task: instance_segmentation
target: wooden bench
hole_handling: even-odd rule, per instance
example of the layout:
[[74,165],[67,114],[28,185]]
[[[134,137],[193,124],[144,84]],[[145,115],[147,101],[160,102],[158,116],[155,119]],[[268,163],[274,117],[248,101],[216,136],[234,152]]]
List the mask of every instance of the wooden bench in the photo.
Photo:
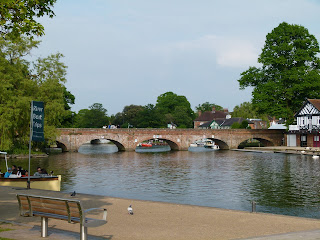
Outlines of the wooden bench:
[[[68,199],[45,197],[47,196],[39,196],[23,194],[16,194],[19,204],[19,210],[21,216],[41,216],[41,237],[47,237],[48,233],[48,219],[50,218],[64,220],[70,223],[80,223],[80,240],[87,240],[87,227],[97,227],[103,225],[107,223],[107,209],[99,208],[93,208],[84,210],[80,201],[81,200]],[[85,217],[87,213],[93,210],[98,210],[103,211],[103,215],[102,219],[97,219]]]

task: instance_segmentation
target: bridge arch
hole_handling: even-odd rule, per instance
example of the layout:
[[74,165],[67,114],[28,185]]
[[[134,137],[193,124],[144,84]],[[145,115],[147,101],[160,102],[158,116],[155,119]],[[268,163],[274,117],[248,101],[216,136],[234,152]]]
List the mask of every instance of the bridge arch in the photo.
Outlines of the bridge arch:
[[207,138],[213,141],[218,145],[219,145],[220,149],[226,150],[230,149],[230,148],[227,143],[219,139],[213,138]]
[[62,150],[62,152],[67,152],[68,150],[67,146],[63,143],[58,141],[56,141],[57,148],[61,148]]
[[[170,147],[171,149],[172,150],[174,151],[179,150],[179,148],[178,144],[171,140],[166,138],[157,138],[156,139],[161,140],[165,141]],[[143,138],[145,139],[140,140],[140,143],[145,141],[154,140],[156,140],[154,139],[156,138]]]
[[[113,139],[102,136],[101,138],[96,138],[89,141],[92,145],[93,144],[99,141],[100,143],[101,141],[102,140],[108,140],[113,143],[117,147],[119,152],[121,151],[125,151],[125,148],[123,144]],[[82,145],[85,144],[84,142]]]
[[272,140],[264,138],[258,137],[252,137],[254,138],[249,138],[242,141],[238,146],[238,148],[241,148],[241,145],[245,145],[243,144],[249,140],[256,140],[260,142],[262,144],[257,147],[263,147],[272,146],[276,145],[272,142]]

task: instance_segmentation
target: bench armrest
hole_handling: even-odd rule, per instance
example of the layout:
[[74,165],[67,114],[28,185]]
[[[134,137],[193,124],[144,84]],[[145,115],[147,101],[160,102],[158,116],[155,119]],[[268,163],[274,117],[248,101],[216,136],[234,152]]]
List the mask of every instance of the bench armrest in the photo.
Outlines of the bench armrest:
[[103,210],[104,211],[103,214],[102,220],[105,220],[106,222],[107,216],[107,209],[103,208],[91,208],[84,211],[85,214],[91,211],[96,210]]

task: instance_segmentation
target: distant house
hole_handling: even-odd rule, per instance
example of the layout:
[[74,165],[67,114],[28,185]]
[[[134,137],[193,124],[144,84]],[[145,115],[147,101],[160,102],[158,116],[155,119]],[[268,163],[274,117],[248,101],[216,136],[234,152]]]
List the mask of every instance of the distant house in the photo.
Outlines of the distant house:
[[247,120],[248,119],[240,118],[229,118],[225,119],[218,119],[207,122],[199,126],[199,128],[204,129],[231,129],[231,126],[236,122],[240,124],[244,121],[248,121],[249,126],[253,124],[252,122]]
[[212,111],[208,111],[201,113],[201,111],[199,111],[199,116],[194,121],[194,128],[199,128],[199,126],[209,122],[211,123],[213,120],[222,119],[226,119],[231,118],[231,116],[228,111],[228,109],[224,109],[223,111],[217,111],[214,106],[212,109]]
[[320,131],[320,99],[307,99],[299,110],[295,115],[296,121],[296,125],[290,125],[289,130],[287,136],[287,146],[316,147],[320,147],[319,133]]

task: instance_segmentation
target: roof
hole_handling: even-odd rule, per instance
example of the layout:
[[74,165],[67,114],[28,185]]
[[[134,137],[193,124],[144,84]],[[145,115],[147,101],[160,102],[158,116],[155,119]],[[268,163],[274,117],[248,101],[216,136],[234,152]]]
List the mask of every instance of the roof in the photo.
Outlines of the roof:
[[308,101],[312,104],[320,111],[320,99],[308,99]]
[[234,118],[226,119],[218,119],[210,121],[207,122],[199,126],[199,128],[203,128],[208,127],[212,124],[213,121],[217,123],[220,126],[232,126],[233,123],[237,122],[241,124],[244,121],[248,121],[249,124],[252,123],[252,122],[246,119],[238,117]]
[[319,112],[320,110],[320,99],[307,99],[303,104],[299,110],[298,110],[294,116],[295,117],[299,116],[298,115],[308,102],[312,104]]
[[211,121],[217,119],[225,119],[228,114],[229,114],[228,112],[220,111],[205,111],[207,112],[203,112],[199,117],[194,120],[195,121]]

